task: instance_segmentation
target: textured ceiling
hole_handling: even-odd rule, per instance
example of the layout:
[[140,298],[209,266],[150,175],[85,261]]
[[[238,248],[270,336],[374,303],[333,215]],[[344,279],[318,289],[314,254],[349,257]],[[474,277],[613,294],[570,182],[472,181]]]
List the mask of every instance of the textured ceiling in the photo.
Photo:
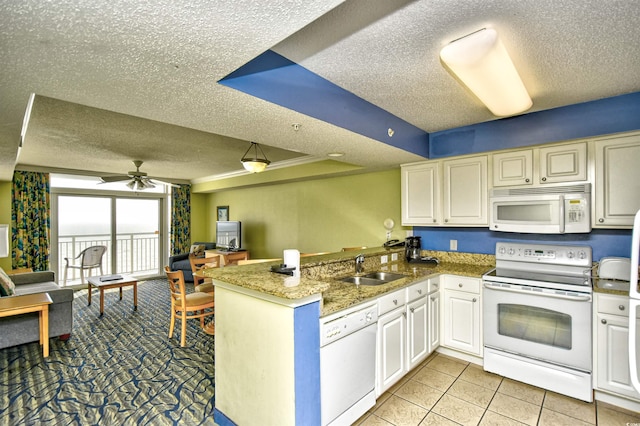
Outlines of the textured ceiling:
[[[218,80],[270,49],[429,133],[497,118],[456,82],[439,63],[439,49],[452,40],[488,25],[498,30],[535,103],[530,112],[640,91],[640,7],[636,1],[553,0],[348,1],[308,0],[252,1],[166,0],[145,2],[80,0],[51,3],[39,0],[5,1],[0,2],[0,180],[10,180],[15,165],[119,174],[132,170],[131,159],[145,160],[142,170],[153,176],[189,181],[239,170],[238,160],[252,139],[264,145],[268,157],[276,163],[314,156],[321,159],[334,150],[346,153],[341,160],[367,168],[389,167],[416,160],[418,156],[218,84]],[[22,150],[18,150],[23,119],[30,93],[37,94]],[[291,124],[300,123],[298,132]]]

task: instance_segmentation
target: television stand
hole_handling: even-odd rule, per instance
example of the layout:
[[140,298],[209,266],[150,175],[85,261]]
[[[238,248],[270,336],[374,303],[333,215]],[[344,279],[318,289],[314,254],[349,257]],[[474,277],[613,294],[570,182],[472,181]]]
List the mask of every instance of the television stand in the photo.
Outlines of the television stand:
[[244,249],[238,249],[238,251],[211,250],[205,250],[205,257],[210,256],[214,256],[219,255],[221,259],[221,266],[237,265],[238,260],[249,260],[249,252]]

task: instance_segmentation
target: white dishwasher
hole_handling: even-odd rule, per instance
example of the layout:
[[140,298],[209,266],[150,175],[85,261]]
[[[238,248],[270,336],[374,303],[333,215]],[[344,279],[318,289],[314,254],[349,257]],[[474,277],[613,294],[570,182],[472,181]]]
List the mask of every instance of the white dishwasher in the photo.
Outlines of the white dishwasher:
[[377,314],[377,303],[347,309],[320,319],[321,422],[323,426],[329,425],[334,426],[349,425],[366,413],[367,410],[375,405],[375,386]]

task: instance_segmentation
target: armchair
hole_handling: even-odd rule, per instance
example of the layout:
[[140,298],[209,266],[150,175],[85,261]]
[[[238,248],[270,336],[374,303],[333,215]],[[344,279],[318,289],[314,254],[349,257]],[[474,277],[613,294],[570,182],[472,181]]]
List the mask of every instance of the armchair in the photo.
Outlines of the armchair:
[[[183,272],[185,282],[194,282],[189,256],[191,252],[174,255],[169,257],[169,263],[168,265],[171,271],[175,271],[182,270]],[[216,248],[216,242],[194,242],[193,245],[204,245],[205,250],[212,250]],[[202,253],[202,257],[204,257],[204,253]]]

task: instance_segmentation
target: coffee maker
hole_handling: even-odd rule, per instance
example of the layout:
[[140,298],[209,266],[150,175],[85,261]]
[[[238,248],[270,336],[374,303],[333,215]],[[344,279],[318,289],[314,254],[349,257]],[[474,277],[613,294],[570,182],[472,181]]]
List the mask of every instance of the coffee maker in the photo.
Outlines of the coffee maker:
[[419,260],[421,259],[421,236],[411,236],[406,238],[405,245],[405,257],[407,262]]

